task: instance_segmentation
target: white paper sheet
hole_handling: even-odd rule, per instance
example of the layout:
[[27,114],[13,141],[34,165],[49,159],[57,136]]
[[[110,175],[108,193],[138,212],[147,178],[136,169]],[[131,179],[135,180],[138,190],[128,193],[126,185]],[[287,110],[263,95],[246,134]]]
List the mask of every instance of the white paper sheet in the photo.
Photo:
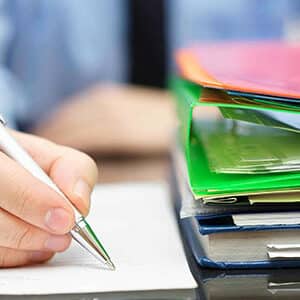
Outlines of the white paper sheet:
[[278,244],[280,245],[273,244],[267,245],[267,249],[268,257],[271,259],[292,259],[290,258],[299,259],[300,257],[300,244],[295,244],[289,243],[291,244]]
[[240,226],[245,226],[250,225],[248,226],[265,225],[289,225],[300,224],[300,213],[298,212],[281,212],[279,213],[276,212],[272,213],[260,213],[244,214],[240,214],[232,215],[232,218],[235,225]]
[[80,293],[145,290],[190,289],[197,287],[191,274],[185,257],[173,209],[166,185],[159,183],[141,183],[139,184],[102,185],[95,189],[92,199],[92,208],[88,220],[108,251],[116,266],[117,271],[102,270],[97,261],[73,242],[71,248],[64,253],[56,255],[54,259],[45,265],[22,268],[0,270],[0,294],[47,294]]

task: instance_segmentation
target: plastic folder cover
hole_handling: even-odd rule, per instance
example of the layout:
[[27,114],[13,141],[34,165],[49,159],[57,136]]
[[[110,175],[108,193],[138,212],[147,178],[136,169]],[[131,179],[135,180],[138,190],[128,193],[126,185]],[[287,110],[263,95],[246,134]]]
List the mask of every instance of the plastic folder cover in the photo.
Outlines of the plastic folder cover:
[[188,218],[180,220],[182,226],[183,232],[191,248],[193,254],[198,264],[204,267],[210,268],[227,269],[254,269],[259,268],[257,269],[264,268],[266,269],[271,268],[281,268],[285,267],[290,268],[295,268],[300,267],[300,261],[294,260],[286,260],[268,261],[270,260],[262,261],[246,261],[240,262],[224,261],[226,262],[218,261],[214,261],[206,257],[204,252],[198,240],[196,235],[201,233],[193,232],[195,231],[192,229],[191,220]]
[[257,94],[264,94],[282,97],[293,98],[300,98],[300,46],[282,42],[235,42],[203,44],[178,51],[176,55],[176,59],[180,74],[185,78],[203,86]]
[[192,124],[193,110],[196,106],[200,106],[204,109],[209,106],[230,107],[256,109],[258,108],[251,104],[247,105],[219,103],[205,103],[201,102],[201,97],[203,89],[199,86],[179,78],[173,78],[171,85],[176,97],[178,114],[180,123],[180,136],[186,160],[190,187],[195,198],[233,195],[242,194],[250,194],[275,191],[281,189],[299,189],[300,173],[288,173],[266,174],[253,175],[249,174],[219,174],[210,171],[203,147],[196,137],[193,132]]
[[240,226],[236,225],[229,221],[230,217],[210,219],[206,220],[202,220],[197,217],[194,217],[197,219],[199,228],[199,232],[203,235],[207,235],[217,233],[229,232],[250,231],[259,231],[282,230],[287,230],[300,229],[300,224],[282,225],[255,225],[257,226],[250,225]]

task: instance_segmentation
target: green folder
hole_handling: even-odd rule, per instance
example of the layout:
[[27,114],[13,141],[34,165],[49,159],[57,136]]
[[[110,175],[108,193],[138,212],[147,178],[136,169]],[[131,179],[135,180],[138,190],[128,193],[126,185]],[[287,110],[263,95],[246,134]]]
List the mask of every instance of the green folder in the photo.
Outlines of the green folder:
[[[188,173],[190,188],[196,199],[214,199],[239,195],[246,195],[266,193],[273,193],[287,191],[300,191],[300,172],[287,173],[249,174],[223,174],[212,172],[209,167],[209,163],[202,144],[195,134],[192,120],[195,107],[206,109],[209,107],[226,107],[246,109],[272,109],[280,111],[288,111],[284,108],[271,106],[267,106],[262,107],[260,103],[256,104],[255,101],[247,103],[222,103],[217,101],[213,103],[207,103],[201,100],[204,89],[200,86],[176,77],[171,82],[171,88],[175,94],[176,104],[179,121],[179,138],[185,158]],[[294,113],[300,113],[295,110]]]

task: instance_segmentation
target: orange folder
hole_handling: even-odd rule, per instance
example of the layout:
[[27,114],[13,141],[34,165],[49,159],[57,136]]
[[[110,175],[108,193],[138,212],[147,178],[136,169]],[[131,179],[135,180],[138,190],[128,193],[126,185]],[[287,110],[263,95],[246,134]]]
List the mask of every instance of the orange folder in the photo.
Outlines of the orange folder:
[[202,44],[180,50],[175,55],[176,60],[179,72],[181,76],[202,86],[247,93],[280,97],[295,98],[300,98],[300,44],[290,44],[283,42],[268,41],[264,42],[233,42]]

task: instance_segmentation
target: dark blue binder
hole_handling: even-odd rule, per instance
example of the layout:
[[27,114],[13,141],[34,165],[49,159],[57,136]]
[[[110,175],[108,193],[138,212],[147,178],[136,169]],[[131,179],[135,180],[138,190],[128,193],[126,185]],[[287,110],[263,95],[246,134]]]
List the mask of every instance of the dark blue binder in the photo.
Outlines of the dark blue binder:
[[[201,234],[200,231],[196,231],[192,222],[192,218],[187,218],[179,220],[182,226],[183,232],[189,245],[191,249],[195,259],[200,266],[209,268],[228,269],[241,269],[274,268],[295,268],[300,267],[300,260],[284,260],[268,261],[270,260],[262,261],[243,261],[239,262],[223,261],[212,261],[211,259],[207,258],[202,247],[200,243],[197,235]],[[299,224],[296,229],[300,228]]]

